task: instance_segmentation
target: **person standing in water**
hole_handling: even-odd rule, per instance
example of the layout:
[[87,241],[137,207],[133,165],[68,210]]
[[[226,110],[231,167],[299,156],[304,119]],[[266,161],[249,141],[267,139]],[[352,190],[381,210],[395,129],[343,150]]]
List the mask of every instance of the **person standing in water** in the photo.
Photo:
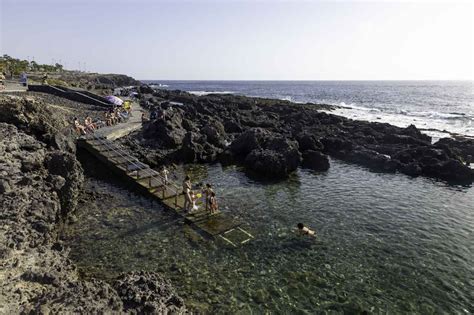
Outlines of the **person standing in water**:
[[315,231],[312,230],[305,226],[304,225],[303,223],[299,223],[297,224],[298,232],[302,235],[306,235],[315,237],[316,236]]
[[213,192],[212,185],[209,183],[207,183],[205,188],[204,188],[203,192],[205,195],[205,209],[206,211],[210,210],[210,201],[211,195]]
[[216,195],[214,191],[212,191],[210,195],[209,201],[209,205],[210,213],[211,215],[216,213],[219,212],[218,207],[218,205]]
[[192,204],[191,191],[192,185],[189,176],[186,176],[184,181],[183,182],[184,203],[184,211],[187,212],[189,211]]

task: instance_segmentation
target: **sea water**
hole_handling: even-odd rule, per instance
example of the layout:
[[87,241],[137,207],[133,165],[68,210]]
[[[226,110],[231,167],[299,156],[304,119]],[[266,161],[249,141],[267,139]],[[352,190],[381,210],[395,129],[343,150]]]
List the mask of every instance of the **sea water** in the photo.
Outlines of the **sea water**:
[[211,93],[231,93],[251,96],[283,99],[295,102],[309,102],[336,105],[335,114],[355,119],[390,123],[402,127],[414,124],[428,134],[437,138],[449,136],[453,133],[464,135],[474,136],[474,81],[164,81],[156,80],[144,82],[154,84],[161,84],[160,88],[185,90],[198,95],[203,95]]
[[[239,167],[222,167],[218,165],[189,165],[178,171],[176,180],[181,180],[184,173],[190,174],[193,182],[213,182],[222,211],[243,221],[245,229],[254,235],[255,239],[235,249],[223,240],[209,240],[152,200],[132,193],[126,187],[105,179],[87,178],[86,187],[100,193],[96,199],[80,205],[77,220],[67,231],[67,242],[72,247],[71,255],[83,276],[112,279],[120,273],[135,270],[157,271],[170,279],[191,310],[215,314],[239,313],[244,314],[276,313],[289,314],[313,314],[324,310],[350,313],[365,310],[377,313],[464,314],[473,313],[473,271],[474,191],[471,187],[453,186],[427,178],[411,178],[405,175],[373,173],[361,167],[331,159],[331,168],[326,172],[319,173],[300,169],[287,180],[274,182],[260,182],[247,177]],[[295,228],[300,221],[316,231],[316,239],[295,235]]]

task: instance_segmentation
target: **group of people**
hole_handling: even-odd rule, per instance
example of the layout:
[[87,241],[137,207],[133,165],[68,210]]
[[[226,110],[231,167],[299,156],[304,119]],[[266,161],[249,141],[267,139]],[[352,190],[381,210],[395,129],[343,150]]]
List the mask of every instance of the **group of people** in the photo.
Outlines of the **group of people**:
[[104,124],[103,122],[99,121],[94,122],[92,118],[88,116],[84,119],[84,123],[81,123],[77,117],[74,117],[73,120],[74,127],[77,133],[81,135],[85,135],[90,133],[94,133],[97,129],[103,126]]
[[192,189],[192,184],[189,176],[186,176],[183,182],[183,191],[185,200],[184,203],[184,210],[189,213],[190,213],[198,209],[198,207],[196,204],[197,200],[201,198],[204,194],[205,202],[205,210],[209,212],[211,215],[219,212],[217,200],[216,195],[211,184],[207,184],[203,187],[201,189],[195,190]]
[[131,115],[131,106],[127,107],[123,106],[117,107],[110,108],[110,109],[104,112],[104,116],[103,120],[99,119],[93,120],[91,116],[87,116],[82,123],[77,117],[73,117],[73,122],[74,128],[78,134],[83,135],[94,133],[98,129],[105,126],[110,126],[126,121]]
[[110,126],[126,121],[131,115],[131,107],[127,108],[124,106],[120,107],[115,107],[109,109],[109,110],[104,113],[105,125]]

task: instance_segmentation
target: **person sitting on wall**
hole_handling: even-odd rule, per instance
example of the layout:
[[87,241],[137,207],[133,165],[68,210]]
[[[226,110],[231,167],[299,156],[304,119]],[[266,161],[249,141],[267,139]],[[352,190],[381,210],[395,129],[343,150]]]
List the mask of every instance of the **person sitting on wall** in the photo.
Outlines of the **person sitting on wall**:
[[85,119],[84,124],[87,130],[93,133],[97,128],[97,127],[93,122],[91,117],[89,116],[88,115]]
[[86,135],[87,134],[86,129],[86,127],[80,124],[78,119],[76,116],[74,119],[74,126],[77,132],[82,135]]

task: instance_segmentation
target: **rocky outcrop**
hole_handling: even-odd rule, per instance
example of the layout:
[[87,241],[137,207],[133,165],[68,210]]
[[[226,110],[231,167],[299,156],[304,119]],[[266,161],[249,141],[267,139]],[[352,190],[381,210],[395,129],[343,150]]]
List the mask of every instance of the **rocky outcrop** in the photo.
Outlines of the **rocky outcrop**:
[[59,114],[54,112],[43,102],[32,97],[22,97],[5,95],[0,98],[0,121],[14,125],[19,129],[28,134],[33,135],[45,143],[56,148],[64,151],[75,152],[75,147],[74,138],[72,132],[72,128],[67,128],[71,125],[67,120],[64,114]]
[[253,128],[245,132],[232,142],[230,149],[234,155],[244,161],[244,164],[251,170],[261,175],[274,178],[285,177],[297,168],[301,162],[301,154],[298,150],[298,143],[265,130],[261,128]]
[[[58,225],[74,208],[82,181],[82,170],[72,154],[52,150],[34,138],[20,131],[13,125],[0,123],[0,132],[3,136],[0,140],[0,181],[3,188],[0,197],[0,217],[2,221],[0,229],[0,252],[2,257],[0,271],[1,287],[0,298],[0,313],[48,313],[87,313],[111,310],[121,310],[122,305],[120,300],[112,289],[106,284],[99,281],[91,282],[79,281],[74,265],[67,259],[67,253],[58,240]],[[49,168],[54,169],[51,173]]]
[[[169,161],[239,163],[263,177],[285,177],[303,162],[303,166],[318,170],[327,169],[329,165],[326,155],[352,163],[364,166],[376,172],[398,172],[413,176],[428,176],[458,183],[472,183],[474,179],[473,171],[464,164],[472,160],[473,152],[472,140],[449,140],[443,139],[433,145],[430,137],[422,133],[413,125],[406,128],[401,128],[388,124],[357,121],[320,111],[329,109],[328,105],[304,104],[296,104],[286,101],[247,97],[235,95],[217,95],[197,96],[181,91],[156,90],[151,94],[143,94],[142,98],[148,102],[150,109],[160,107],[166,103],[167,108],[179,112],[180,123],[171,116],[167,122],[155,122],[141,134],[137,134],[124,142],[136,143],[137,140],[143,146],[135,151],[150,151],[149,143],[153,143],[153,153],[162,156],[161,160]],[[272,148],[269,139],[278,139],[279,146]],[[172,106],[170,101],[181,102],[181,106]],[[432,156],[434,150],[439,150],[440,154]],[[169,152],[170,146],[175,151]],[[144,136],[146,141],[142,142]]]
[[138,271],[125,274],[118,277],[114,284],[114,287],[123,302],[124,309],[127,313],[136,314],[184,314],[186,310],[183,299],[178,296],[169,282],[158,274],[153,272]]
[[143,127],[143,133],[144,137],[150,139],[150,138],[154,139],[157,143],[167,148],[176,148],[182,144],[185,135],[187,131],[183,127],[183,118],[181,110],[176,110],[169,113],[166,120],[159,119],[148,123]]
[[330,165],[328,157],[324,154],[319,151],[310,150],[306,150],[302,155],[303,159],[302,165],[307,168],[318,171],[325,171],[329,169]]
[[0,314],[98,314],[117,313],[134,314],[146,312],[151,314],[182,313],[185,309],[183,301],[174,291],[168,281],[155,274],[138,274],[126,275],[117,281],[120,292],[104,281],[80,279],[75,266],[69,258],[69,251],[62,243],[58,235],[62,225],[76,209],[78,198],[82,188],[83,176],[82,168],[72,153],[58,150],[9,124],[0,123],[0,186]]

